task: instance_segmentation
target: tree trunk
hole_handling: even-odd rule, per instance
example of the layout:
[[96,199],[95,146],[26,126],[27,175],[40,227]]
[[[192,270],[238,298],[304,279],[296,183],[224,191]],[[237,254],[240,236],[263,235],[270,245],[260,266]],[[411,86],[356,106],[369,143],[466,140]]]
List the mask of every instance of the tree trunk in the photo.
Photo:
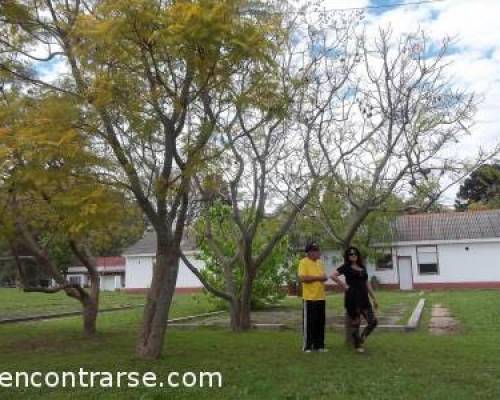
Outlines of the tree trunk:
[[252,292],[255,275],[255,272],[247,272],[244,276],[243,285],[240,296],[237,300],[231,302],[230,307],[231,329],[236,332],[245,331],[249,330],[251,327],[251,308]]
[[230,311],[230,322],[231,328],[233,332],[237,332],[241,331],[240,316],[240,303],[239,299],[235,299],[229,303]]
[[97,320],[99,305],[99,297],[100,291],[99,282],[99,278],[96,271],[92,270],[93,271],[89,271],[90,279],[90,293],[87,297],[82,300],[83,310],[83,326],[85,336],[94,336],[97,331]]
[[97,331],[96,327],[97,323],[98,308],[98,304],[95,300],[90,298],[90,297],[83,301],[83,331],[85,336],[90,337],[95,336]]
[[240,305],[240,322],[241,330],[245,331],[251,329],[251,306],[253,283],[254,282],[253,273],[251,274],[245,275],[245,279],[243,285],[241,296]]
[[229,302],[230,321],[230,325],[233,332],[237,332],[241,331],[240,316],[241,312],[241,308],[239,295],[234,280],[233,271],[230,265],[229,266],[226,262],[223,266],[225,285],[225,289],[231,298]]
[[179,265],[179,261],[180,255],[179,246],[172,243],[163,238],[158,235],[158,244],[156,262],[154,266],[151,287],[148,292],[147,301],[144,312],[143,323],[136,348],[136,352],[139,357],[146,359],[154,359],[160,357],[164,342],[168,319],[168,315],[175,289]]
[[230,302],[230,323],[232,331],[237,332],[245,331],[251,329],[251,297],[243,296],[242,294],[241,298]]
[[[354,344],[354,339],[352,336],[352,321],[347,312],[345,313],[344,322],[345,340],[345,344],[349,346],[353,346]],[[345,253],[350,246],[351,246],[351,242],[354,236],[355,232],[354,230],[351,230],[350,234],[345,238],[345,240],[343,244],[343,250]]]
[[91,284],[90,287],[90,293],[88,293],[81,287],[69,287],[65,278],[57,266],[51,259],[47,251],[43,248],[41,248],[35,239],[32,232],[28,231],[19,219],[16,223],[16,228],[18,235],[18,240],[22,239],[22,243],[29,249],[40,266],[42,266],[48,276],[54,280],[59,286],[57,289],[26,288],[22,265],[16,251],[16,243],[11,241],[11,246],[16,262],[20,277],[24,279],[23,284],[24,290],[35,291],[49,293],[54,293],[61,290],[65,291],[66,295],[79,301],[82,305],[83,329],[84,336],[94,336],[97,331],[97,319],[99,304],[99,296],[100,292],[99,283],[99,278],[94,261],[85,250],[81,251],[72,239],[68,241],[73,252],[86,268],[89,274]]

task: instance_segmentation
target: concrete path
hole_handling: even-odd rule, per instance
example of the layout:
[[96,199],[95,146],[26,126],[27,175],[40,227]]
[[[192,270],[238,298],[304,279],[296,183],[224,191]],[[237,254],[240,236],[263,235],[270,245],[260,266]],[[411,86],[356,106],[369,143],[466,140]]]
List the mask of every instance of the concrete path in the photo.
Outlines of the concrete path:
[[[300,309],[292,308],[283,308],[277,307],[274,309],[252,312],[252,327],[256,329],[277,330],[288,330],[286,329],[298,330],[302,330],[302,314]],[[411,316],[406,324],[400,321],[406,310],[405,304],[395,304],[386,309],[384,313],[377,315],[379,321],[378,330],[387,331],[397,331],[408,332],[416,329],[421,316],[425,301],[424,299],[420,299]],[[224,314],[218,315],[214,313],[206,318],[196,321],[175,321],[169,328],[194,329],[201,327],[212,327],[227,328],[230,324],[228,314]],[[330,329],[344,329],[345,323],[345,319],[343,314],[335,315],[327,311],[326,320],[326,327]]]
[[458,332],[460,328],[460,324],[454,317],[448,308],[440,304],[435,304],[432,308],[430,321],[429,326],[429,330],[430,334],[435,335],[450,335],[454,334]]

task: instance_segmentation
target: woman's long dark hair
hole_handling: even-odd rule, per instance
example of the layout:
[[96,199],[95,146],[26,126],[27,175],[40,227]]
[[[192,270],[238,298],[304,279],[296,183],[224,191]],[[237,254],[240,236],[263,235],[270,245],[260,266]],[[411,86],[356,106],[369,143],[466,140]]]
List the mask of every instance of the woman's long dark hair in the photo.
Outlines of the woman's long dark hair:
[[349,253],[352,251],[356,252],[357,256],[358,256],[357,265],[358,265],[363,268],[365,268],[364,261],[362,256],[361,253],[357,247],[352,246],[348,248],[347,248],[344,253],[344,264],[346,265],[350,265],[351,263],[351,261],[349,259]]

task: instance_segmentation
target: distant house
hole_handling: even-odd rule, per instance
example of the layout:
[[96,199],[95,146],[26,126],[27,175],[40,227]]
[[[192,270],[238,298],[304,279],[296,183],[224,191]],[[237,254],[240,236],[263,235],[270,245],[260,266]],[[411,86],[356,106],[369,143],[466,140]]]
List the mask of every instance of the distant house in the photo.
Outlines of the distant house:
[[[100,290],[107,291],[111,291],[121,289],[124,287],[125,279],[125,258],[121,257],[96,257],[97,271],[99,275],[99,284]],[[66,278],[69,282],[81,285],[83,288],[90,285],[88,273],[86,267],[80,265],[78,266],[70,266],[67,271]]]
[[0,287],[39,287],[46,288],[53,287],[55,284],[45,270],[38,265],[34,257],[21,249],[22,253],[17,255],[22,270],[19,271],[14,255],[0,255]]
[[375,245],[383,255],[375,265],[370,267],[369,274],[375,276],[381,284],[403,290],[443,288],[500,288],[500,210],[420,214],[399,216],[392,224],[388,240]]
[[[125,291],[134,292],[146,291],[151,285],[153,266],[156,261],[156,249],[157,245],[156,234],[154,231],[146,231],[144,237],[136,243],[124,251],[123,256],[125,259]],[[185,293],[201,291],[203,286],[199,280],[181,260],[179,266],[176,290],[179,293]],[[193,243],[186,239],[182,242],[181,247],[186,256],[194,266],[200,270],[204,268],[204,262],[198,257],[199,253],[196,249]]]

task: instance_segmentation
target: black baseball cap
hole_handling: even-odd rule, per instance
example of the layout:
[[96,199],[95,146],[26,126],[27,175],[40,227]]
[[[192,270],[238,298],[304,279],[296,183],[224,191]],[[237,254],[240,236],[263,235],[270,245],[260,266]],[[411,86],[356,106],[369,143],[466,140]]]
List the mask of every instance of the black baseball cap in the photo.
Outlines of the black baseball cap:
[[307,253],[311,251],[319,251],[320,249],[319,245],[315,242],[310,242],[312,243],[308,243],[305,248],[305,252]]

